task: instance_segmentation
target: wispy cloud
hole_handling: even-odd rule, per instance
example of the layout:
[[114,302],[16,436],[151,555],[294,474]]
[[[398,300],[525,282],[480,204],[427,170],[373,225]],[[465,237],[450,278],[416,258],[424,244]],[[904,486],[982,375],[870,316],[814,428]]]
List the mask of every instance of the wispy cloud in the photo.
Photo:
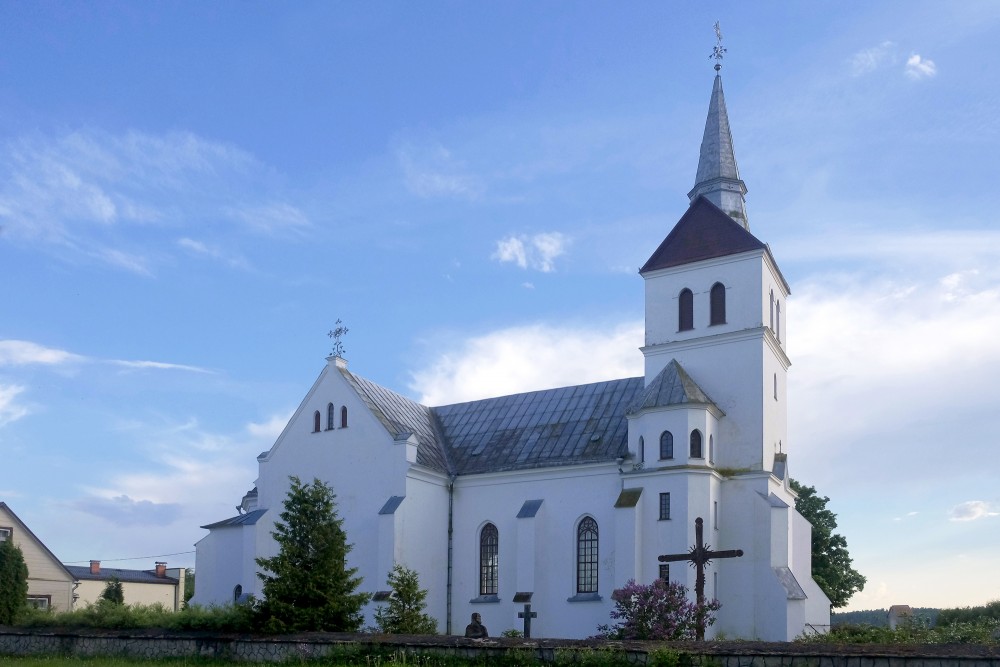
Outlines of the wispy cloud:
[[289,204],[280,202],[273,202],[256,206],[247,206],[236,208],[227,208],[225,212],[232,218],[238,220],[249,229],[255,232],[271,236],[289,236],[300,237],[306,234],[312,225],[307,215],[298,208]]
[[156,370],[176,370],[209,374],[214,374],[215,371],[196,366],[163,362],[141,360],[137,361],[121,360],[110,360],[108,363],[130,369],[139,370],[145,370],[149,369]]
[[408,143],[397,151],[397,159],[402,170],[405,187],[412,193],[422,198],[446,197],[450,198],[477,199],[485,189],[480,179],[469,172],[466,164],[457,158],[445,147],[438,145],[427,148],[420,148]]
[[9,340],[0,340],[0,365],[20,366],[38,364],[51,366],[84,361],[85,357],[63,350],[47,347],[28,341],[7,339]]
[[850,60],[851,71],[854,76],[860,76],[868,73],[874,71],[884,65],[896,62],[895,49],[895,43],[891,41],[886,40],[876,46],[863,49],[855,53]]
[[181,516],[181,506],[177,503],[157,503],[147,500],[137,500],[125,495],[111,497],[89,496],[77,500],[72,503],[74,508],[85,513],[102,518],[116,525],[123,526],[168,526]]
[[929,59],[923,58],[918,54],[913,53],[907,60],[905,72],[908,77],[914,80],[919,80],[936,76],[937,70],[935,63]]
[[16,402],[17,396],[24,391],[24,387],[17,385],[8,385],[0,384],[0,428],[23,417],[28,414],[28,408]]
[[218,247],[209,245],[203,242],[184,237],[177,240],[177,245],[191,254],[200,257],[220,262],[227,266],[233,268],[246,270],[250,268],[248,260],[239,254],[233,253]]
[[554,260],[565,253],[570,239],[558,232],[549,232],[536,234],[531,236],[521,235],[512,235],[498,241],[492,258],[504,263],[513,263],[524,269],[530,268],[544,272],[551,272],[555,270]]
[[1000,516],[1000,509],[995,504],[979,500],[962,502],[950,510],[950,520],[959,522],[974,521],[980,519],[991,517]]

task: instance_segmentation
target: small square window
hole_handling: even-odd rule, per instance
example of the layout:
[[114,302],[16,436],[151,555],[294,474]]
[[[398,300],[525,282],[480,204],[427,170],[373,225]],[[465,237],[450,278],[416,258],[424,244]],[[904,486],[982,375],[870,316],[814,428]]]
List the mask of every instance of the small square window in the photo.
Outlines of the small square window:
[[27,601],[29,607],[40,610],[48,610],[50,606],[51,600],[51,596],[39,596],[28,596]]
[[12,528],[8,527],[0,527],[0,542],[6,541],[11,538],[12,534]]
[[666,582],[669,582],[669,564],[659,564],[658,578]]
[[670,520],[670,492],[659,493],[659,520]]

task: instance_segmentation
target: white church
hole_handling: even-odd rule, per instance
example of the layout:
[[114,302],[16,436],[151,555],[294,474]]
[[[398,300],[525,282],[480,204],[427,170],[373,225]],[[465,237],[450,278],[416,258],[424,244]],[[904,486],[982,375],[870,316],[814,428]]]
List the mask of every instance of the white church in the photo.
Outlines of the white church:
[[[694,598],[695,569],[685,562],[659,563],[658,555],[686,553],[695,543],[695,518],[704,518],[704,542],[716,550],[743,550],[743,557],[713,560],[706,568],[705,596],[723,604],[706,636],[781,641],[830,628],[830,602],[811,577],[810,524],[795,510],[788,472],[786,322],[789,287],[767,245],[750,233],[744,203],[746,187],[737,170],[721,80],[716,74],[689,208],[638,272],[645,283],[645,376],[524,393],[444,406],[424,406],[352,372],[343,358],[332,355],[274,445],[258,456],[259,476],[235,516],[203,527],[210,532],[196,544],[196,604],[220,604],[262,593],[254,558],[274,556],[278,548],[271,535],[293,474],[308,482],[317,476],[332,487],[350,544],[349,564],[363,577],[362,590],[384,596],[388,571],[398,562],[417,571],[440,632],[460,634],[474,611],[493,634],[523,625],[517,614],[530,599],[533,637],[583,638],[610,622],[611,593],[631,579],[647,584],[660,577],[685,584]],[[366,624],[372,624],[376,601],[366,607]]]

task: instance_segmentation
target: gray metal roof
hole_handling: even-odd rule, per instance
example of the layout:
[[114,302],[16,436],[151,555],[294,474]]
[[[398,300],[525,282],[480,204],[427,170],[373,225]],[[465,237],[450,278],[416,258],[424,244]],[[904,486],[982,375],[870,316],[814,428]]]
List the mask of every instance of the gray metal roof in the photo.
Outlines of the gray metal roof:
[[778,566],[772,568],[776,576],[786,591],[787,600],[804,600],[808,597],[789,568],[784,566]]
[[208,529],[231,526],[248,525],[252,525],[256,523],[258,519],[266,513],[267,509],[258,509],[247,513],[237,515],[233,517],[209,524],[200,527]]
[[627,414],[631,415],[646,409],[688,404],[716,405],[680,365],[676,360],[672,359],[644,390],[628,408]]
[[517,518],[534,518],[539,510],[543,502],[543,499],[534,499],[532,500],[528,500],[524,502],[516,517]]
[[405,498],[405,496],[391,496],[379,511],[378,515],[393,515]]
[[92,574],[89,566],[82,566],[66,565],[66,569],[72,574],[75,579],[80,580],[109,581],[114,578],[123,583],[138,583],[172,585],[178,585],[178,579],[173,577],[157,577],[154,570],[141,570],[117,568],[109,568],[101,567],[98,574]]

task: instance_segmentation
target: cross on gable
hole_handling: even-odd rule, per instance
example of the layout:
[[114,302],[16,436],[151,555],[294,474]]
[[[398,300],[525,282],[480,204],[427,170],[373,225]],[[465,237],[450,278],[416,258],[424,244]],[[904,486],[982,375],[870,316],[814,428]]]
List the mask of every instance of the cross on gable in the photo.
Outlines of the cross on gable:
[[[676,554],[660,555],[657,560],[662,563],[688,561],[697,571],[695,588],[698,607],[704,604],[704,598],[705,576],[704,567],[716,558],[730,558],[743,556],[742,549],[714,551],[710,545],[705,544],[703,538],[703,519],[699,516],[695,521],[696,544],[685,554]],[[697,640],[704,640],[704,621],[699,621],[697,629]]]

